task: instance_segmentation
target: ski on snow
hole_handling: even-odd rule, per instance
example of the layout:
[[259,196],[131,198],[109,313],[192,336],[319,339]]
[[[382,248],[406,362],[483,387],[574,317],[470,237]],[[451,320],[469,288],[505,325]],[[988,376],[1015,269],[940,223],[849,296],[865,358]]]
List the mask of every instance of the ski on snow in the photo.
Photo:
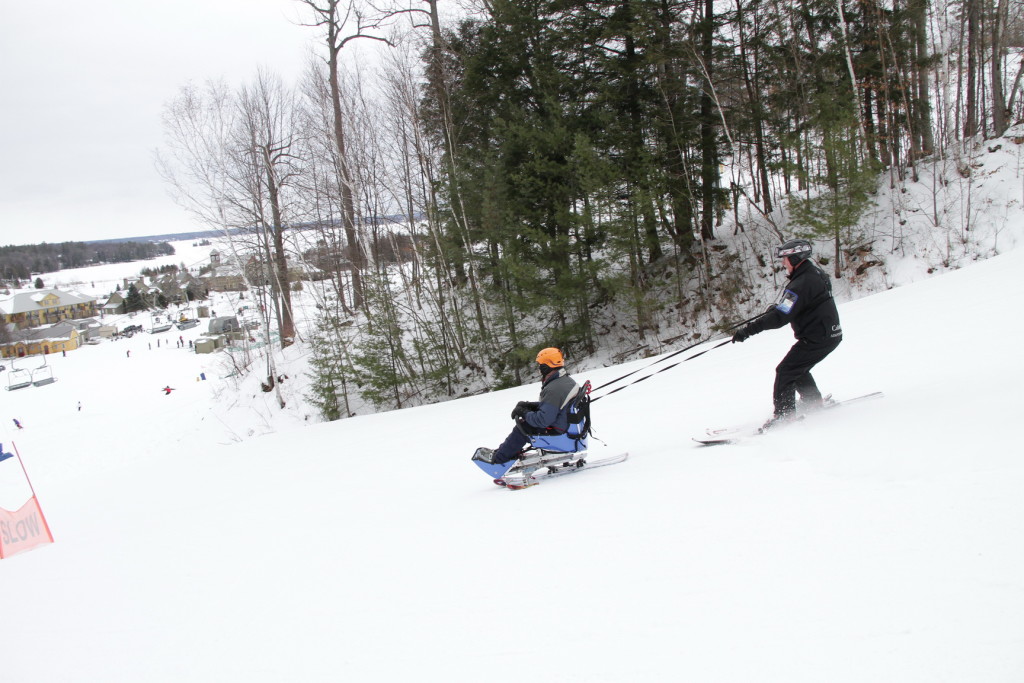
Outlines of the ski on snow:
[[517,468],[511,470],[502,477],[494,479],[494,483],[510,490],[518,490],[539,484],[541,481],[586,470],[620,463],[626,460],[629,452],[601,459],[593,460],[580,459],[568,462],[548,464],[533,471],[528,471]]
[[[731,444],[753,436],[757,436],[768,432],[761,428],[753,427],[737,427],[739,428],[708,429],[705,436],[693,438],[694,441],[703,446],[709,446]],[[820,410],[827,410],[867,400],[881,398],[885,395],[881,391],[877,391],[843,400],[832,400],[822,406]],[[800,414],[793,422],[799,421],[805,418],[809,414]]]

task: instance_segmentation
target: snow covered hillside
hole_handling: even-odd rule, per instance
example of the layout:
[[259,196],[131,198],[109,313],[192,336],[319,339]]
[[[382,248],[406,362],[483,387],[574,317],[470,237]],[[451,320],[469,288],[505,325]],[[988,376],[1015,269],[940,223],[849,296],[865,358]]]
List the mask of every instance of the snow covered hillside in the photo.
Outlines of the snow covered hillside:
[[[792,341],[787,330],[762,334],[741,345],[728,345],[594,403],[596,456],[629,450],[629,461],[511,493],[496,487],[468,460],[475,446],[498,444],[515,401],[534,398],[536,385],[456,401],[288,430],[233,443],[268,430],[261,409],[234,411],[233,425],[222,422],[223,403],[242,400],[203,358],[172,346],[148,350],[149,334],[52,358],[57,383],[0,394],[0,442],[18,445],[57,542],[0,562],[3,683],[183,681],[539,681],[1016,682],[1024,675],[1024,466],[1019,437],[1024,249],[941,276],[841,305],[846,341],[815,373],[820,386],[840,398],[883,389],[885,399],[837,409],[739,445],[702,449],[689,439],[706,428],[755,421],[769,414],[773,368]],[[0,462],[0,507],[15,509],[29,495],[16,459]],[[598,386],[652,360],[578,374]]]

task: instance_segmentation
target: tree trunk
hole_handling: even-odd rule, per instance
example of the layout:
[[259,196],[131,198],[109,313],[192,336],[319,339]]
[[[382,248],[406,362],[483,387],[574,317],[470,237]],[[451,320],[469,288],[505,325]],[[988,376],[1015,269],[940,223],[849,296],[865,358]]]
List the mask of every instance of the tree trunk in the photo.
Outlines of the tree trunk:
[[966,0],[967,28],[967,71],[966,116],[964,126],[964,138],[971,138],[979,132],[978,111],[978,61],[977,57],[980,51],[979,36],[980,4],[982,0]]
[[768,173],[764,131],[764,125],[763,106],[759,84],[759,74],[756,67],[760,63],[755,54],[753,58],[755,66],[752,70],[748,54],[746,37],[744,32],[743,7],[742,0],[736,0],[740,52],[742,60],[742,72],[750,109],[751,121],[755,136],[755,154],[758,168],[756,172],[760,177],[760,181],[765,213],[771,213],[773,209],[772,204],[770,182]]
[[713,64],[714,56],[713,44],[714,32],[714,0],[704,0],[704,14],[700,33],[705,82],[702,89],[700,105],[701,173],[702,180],[701,197],[702,206],[701,223],[701,233],[704,240],[714,239],[714,232],[718,178],[718,160],[716,140],[717,123],[714,110],[714,103],[711,91],[714,72]]
[[[340,183],[342,222],[352,264],[353,307],[358,310],[364,307],[362,276],[366,261],[361,240],[358,238],[355,213],[353,185],[346,154],[346,146],[338,67],[338,58],[341,47],[338,43],[338,28],[333,20],[329,28],[329,81],[332,106],[335,142],[338,154],[338,170]],[[336,6],[336,2],[331,1],[332,11]]]
[[921,154],[926,156],[934,153],[934,140],[929,81],[929,56],[927,35],[928,5],[927,0],[912,0],[912,17],[914,28],[915,46],[913,50],[915,57],[913,68],[915,80],[916,115],[915,119],[919,142],[918,146]]
[[263,148],[268,186],[268,196],[271,209],[271,235],[273,242],[273,261],[275,270],[274,277],[278,289],[281,304],[280,308],[279,331],[282,348],[293,343],[295,333],[290,296],[290,282],[283,236],[285,231],[280,204],[279,188],[269,149]]
[[1006,43],[1005,33],[1007,26],[1007,0],[999,0],[992,21],[991,58],[991,80],[993,123],[995,137],[1002,136],[1008,127],[1006,101],[1003,87],[1004,69],[1004,47]]

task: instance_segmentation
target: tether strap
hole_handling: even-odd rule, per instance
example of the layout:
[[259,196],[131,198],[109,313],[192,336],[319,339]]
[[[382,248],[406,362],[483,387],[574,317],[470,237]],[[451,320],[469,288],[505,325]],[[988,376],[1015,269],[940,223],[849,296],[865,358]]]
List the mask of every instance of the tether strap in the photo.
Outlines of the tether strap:
[[[731,338],[728,338],[713,346],[697,353],[687,358],[655,371],[632,382],[612,390],[601,396],[591,398],[591,403],[616,392],[643,381],[655,375],[675,367],[684,362],[691,360],[731,342]],[[598,389],[608,386],[642,370],[652,366],[648,365],[602,385],[596,389]],[[659,362],[665,360],[706,342],[703,341],[676,352],[658,361]]]
[[[635,374],[710,341],[709,339],[703,339],[688,346],[656,360],[649,364],[594,388],[594,391],[607,387]],[[655,372],[631,383],[617,389],[607,392],[604,396],[636,383],[665,370],[671,369],[681,363],[704,354],[714,348],[717,348],[732,340],[730,338],[714,347],[698,353],[691,357]],[[767,313],[767,311],[757,315],[726,328],[727,331],[735,329],[759,319]],[[602,397],[595,397],[590,400],[594,401]]]

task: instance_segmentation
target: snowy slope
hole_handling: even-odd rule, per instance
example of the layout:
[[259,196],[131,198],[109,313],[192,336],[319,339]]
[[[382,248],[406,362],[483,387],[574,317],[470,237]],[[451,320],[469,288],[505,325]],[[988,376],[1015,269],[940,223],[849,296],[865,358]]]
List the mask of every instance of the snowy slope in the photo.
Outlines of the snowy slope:
[[[496,488],[468,460],[477,445],[495,445],[508,429],[510,406],[536,395],[537,385],[462,400],[284,431],[236,444],[217,412],[231,394],[209,359],[174,348],[147,349],[148,334],[51,359],[58,382],[0,395],[0,442],[18,444],[57,542],[0,562],[3,683],[83,681],[546,681],[1011,682],[1024,676],[1024,467],[1019,444],[1024,251],[1019,250],[964,269],[840,306],[847,341],[815,373],[822,388],[841,398],[880,388],[887,398],[821,414],[798,425],[734,446],[700,449],[689,438],[705,428],[753,421],[769,414],[773,368],[791,342],[789,331],[770,332],[711,353],[594,403],[595,425],[607,452],[631,451],[630,461],[513,493]],[[0,505],[12,510],[27,495],[16,460],[0,462]],[[598,385],[650,361],[580,374]],[[262,433],[261,412],[253,410],[249,430]]]

